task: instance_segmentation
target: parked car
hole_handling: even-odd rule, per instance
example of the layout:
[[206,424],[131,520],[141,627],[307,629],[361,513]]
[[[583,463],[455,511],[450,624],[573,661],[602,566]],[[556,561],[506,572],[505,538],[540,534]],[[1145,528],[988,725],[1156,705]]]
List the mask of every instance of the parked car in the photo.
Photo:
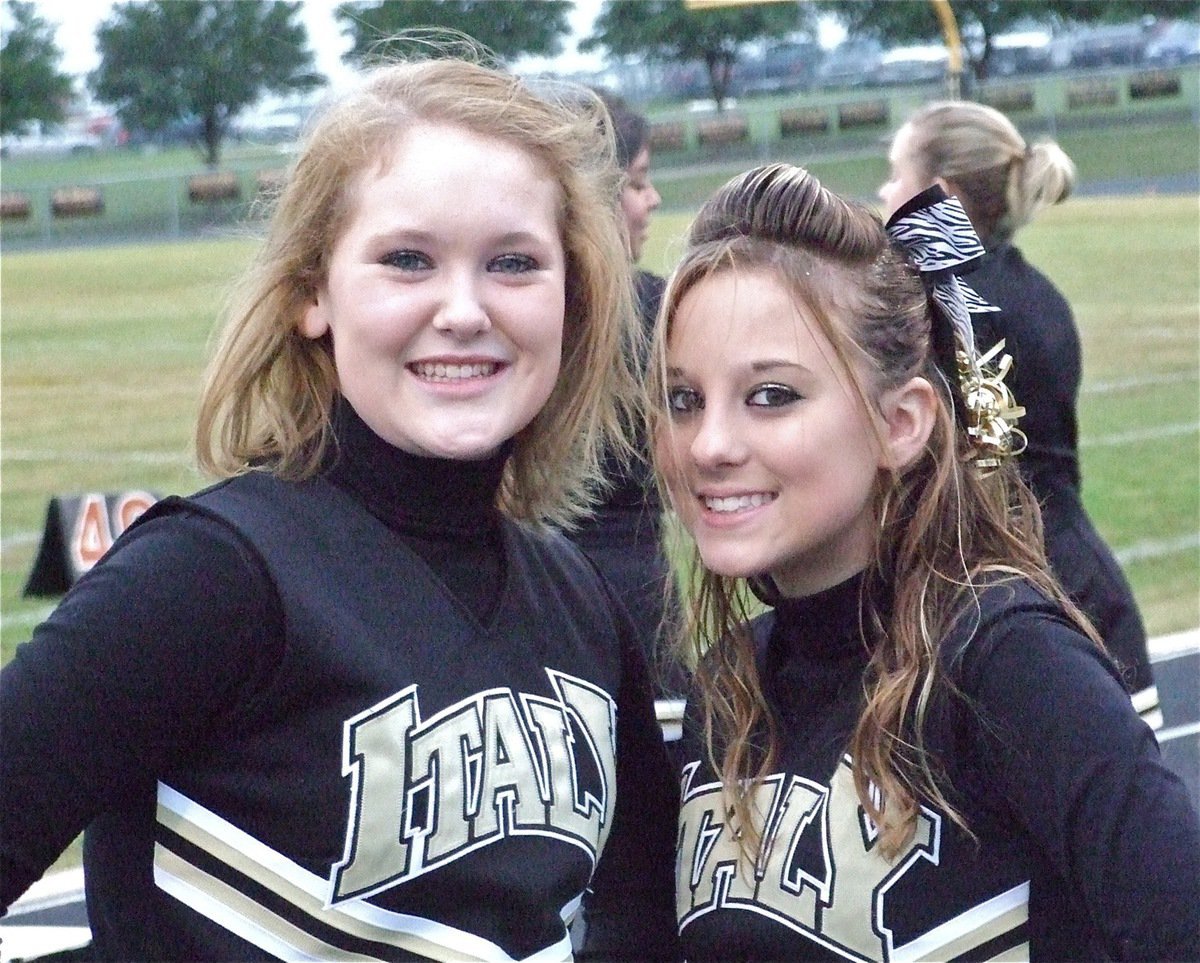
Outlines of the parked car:
[[782,41],[767,47],[760,57],[749,57],[738,64],[737,71],[740,92],[746,94],[787,92],[810,89],[825,53],[815,41]]
[[1168,22],[1155,30],[1145,49],[1146,64],[1157,67],[1167,67],[1187,63],[1200,62],[1200,23],[1182,19]]
[[949,61],[949,53],[946,47],[940,44],[928,44],[897,47],[884,52],[875,73],[876,82],[882,85],[920,84],[940,81],[945,78]]
[[989,66],[992,76],[1001,77],[1050,71],[1053,67],[1052,35],[1047,30],[1023,30],[996,35],[992,41]]
[[26,133],[7,136],[0,140],[0,157],[6,158],[25,156],[56,156],[93,154],[106,145],[102,136],[90,132],[65,129],[56,129],[46,132]]
[[847,39],[827,53],[817,69],[815,82],[818,86],[828,88],[865,86],[876,82],[875,76],[882,56],[882,47],[877,41],[866,39]]
[[1070,65],[1075,68],[1088,68],[1133,65],[1143,62],[1146,53],[1147,37],[1140,23],[1099,24],[1079,29],[1070,35]]

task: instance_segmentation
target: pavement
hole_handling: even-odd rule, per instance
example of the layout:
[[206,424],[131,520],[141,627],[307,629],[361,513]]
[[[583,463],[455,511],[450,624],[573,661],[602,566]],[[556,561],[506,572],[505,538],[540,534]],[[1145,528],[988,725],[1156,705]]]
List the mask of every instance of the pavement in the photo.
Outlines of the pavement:
[[[1164,725],[1158,734],[1164,762],[1185,781],[1196,809],[1200,812],[1200,627],[1192,630],[1150,639],[1150,653],[1164,714]],[[83,869],[71,869],[41,879],[11,908],[9,913],[0,923],[0,963],[12,963],[85,946],[90,940],[83,894]]]

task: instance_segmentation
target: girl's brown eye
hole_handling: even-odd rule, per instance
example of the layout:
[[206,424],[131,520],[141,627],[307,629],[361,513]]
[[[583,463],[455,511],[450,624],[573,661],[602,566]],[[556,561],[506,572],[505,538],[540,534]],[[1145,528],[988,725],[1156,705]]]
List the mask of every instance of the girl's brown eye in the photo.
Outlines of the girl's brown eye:
[[683,387],[669,389],[667,393],[667,407],[670,412],[681,414],[703,409],[704,405],[703,396],[695,389]]
[[768,384],[757,387],[747,398],[746,403],[751,406],[771,408],[782,407],[802,399],[803,396],[788,386],[779,384]]

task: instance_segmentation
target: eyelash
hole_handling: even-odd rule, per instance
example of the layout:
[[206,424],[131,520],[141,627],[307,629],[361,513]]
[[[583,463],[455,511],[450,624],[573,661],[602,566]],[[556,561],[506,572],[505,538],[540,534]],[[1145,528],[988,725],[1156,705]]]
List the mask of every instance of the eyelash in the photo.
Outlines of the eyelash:
[[494,266],[498,266],[504,262],[517,265],[517,270],[504,270],[499,273],[522,273],[538,269],[538,263],[533,257],[522,254],[510,253],[498,257],[489,262],[489,271]]
[[[745,402],[748,407],[771,409],[782,408],[803,399],[803,395],[791,388],[783,384],[770,383],[757,386],[746,395]],[[704,399],[702,394],[694,388],[682,387],[668,388],[666,401],[668,412],[673,415],[689,414],[704,408]],[[763,396],[762,401],[754,401],[758,396]]]
[[704,406],[703,396],[694,389],[682,387],[676,387],[667,389],[666,405],[669,413],[673,416],[691,413],[698,410],[702,410]]
[[[381,259],[382,264],[404,271],[430,270],[433,266],[433,262],[428,256],[418,251],[407,249],[388,252]],[[504,274],[518,274],[539,269],[539,265],[536,259],[528,255],[515,253],[508,253],[494,258],[488,262],[488,270]]]
[[[747,403],[754,407],[777,408],[789,405],[801,399],[802,395],[786,385],[772,383],[758,386],[747,396]],[[751,400],[760,395],[766,396],[763,403],[756,403]]]
[[396,268],[405,271],[413,271],[431,268],[431,263],[428,257],[417,251],[403,249],[389,252],[381,258],[381,263],[387,266]]

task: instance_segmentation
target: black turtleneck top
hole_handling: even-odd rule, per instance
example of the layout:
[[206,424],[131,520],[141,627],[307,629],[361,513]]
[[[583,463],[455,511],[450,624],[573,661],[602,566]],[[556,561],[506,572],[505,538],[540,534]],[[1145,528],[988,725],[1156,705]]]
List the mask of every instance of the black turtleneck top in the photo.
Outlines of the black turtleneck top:
[[939,660],[960,695],[937,685],[923,731],[925,747],[973,837],[930,800],[922,799],[913,839],[894,860],[883,857],[853,784],[848,741],[864,705],[863,678],[871,655],[860,624],[860,576],[805,599],[780,599],[751,625],[760,675],[777,730],[778,763],[754,796],[764,843],[748,862],[727,823],[720,783],[705,761],[702,712],[694,699],[687,709],[676,891],[684,954],[692,962],[924,959],[1145,960],[1200,959],[1200,824],[1182,782],[1163,764],[1152,732],[1138,717],[1108,660],[1032,587],[1016,579],[984,586],[939,646]]
[[511,445],[491,457],[477,461],[462,461],[415,456],[384,442],[362,420],[349,404],[342,399],[335,410],[334,433],[339,442],[330,453],[326,475],[335,485],[352,493],[369,511],[396,532],[400,532],[462,603],[484,622],[492,612],[502,580],[504,560],[499,532],[500,514],[494,504]]
[[258,473],[154,506],[74,588],[0,675],[0,907],[7,908],[84,829],[89,914],[99,953],[127,959],[268,959],[247,946],[315,959],[346,951],[377,959],[502,958],[498,953],[570,952],[563,922],[583,903],[588,919],[588,950],[608,959],[674,957],[669,878],[676,798],[653,709],[653,694],[632,626],[583,555],[559,534],[536,533],[504,517],[494,505],[508,451],[477,462],[419,458],[387,445],[343,402],[334,416],[335,443],[318,478],[289,483]]

